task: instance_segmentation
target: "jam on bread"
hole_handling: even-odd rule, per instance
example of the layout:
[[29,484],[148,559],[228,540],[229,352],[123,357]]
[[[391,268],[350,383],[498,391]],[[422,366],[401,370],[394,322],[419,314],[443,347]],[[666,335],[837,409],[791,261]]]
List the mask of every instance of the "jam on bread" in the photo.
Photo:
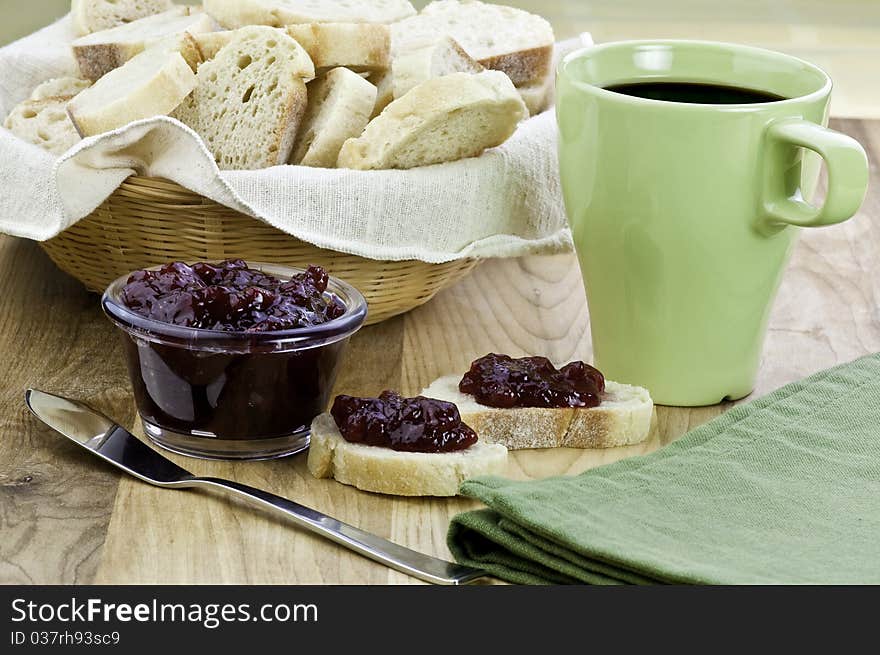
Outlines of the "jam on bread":
[[348,442],[388,448],[397,451],[428,453],[438,453],[464,450],[477,442],[477,434],[462,421],[458,410],[455,404],[421,396],[406,398],[393,391],[385,390],[376,398],[362,398],[344,395],[337,396],[330,412],[343,438]]
[[499,408],[534,407],[551,408],[585,408],[599,406],[605,387],[605,380],[601,372],[581,361],[574,361],[558,369],[545,357],[525,357],[516,359],[502,354],[491,353],[474,361],[459,383],[459,390],[474,397],[477,402],[483,405]]

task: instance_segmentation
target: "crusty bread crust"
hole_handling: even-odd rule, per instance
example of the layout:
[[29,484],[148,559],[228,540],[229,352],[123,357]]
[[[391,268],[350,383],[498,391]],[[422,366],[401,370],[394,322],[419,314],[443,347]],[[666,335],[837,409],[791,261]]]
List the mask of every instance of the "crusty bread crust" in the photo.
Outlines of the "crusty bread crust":
[[170,45],[173,39],[176,47],[195,71],[202,58],[200,50],[192,35],[213,30],[216,24],[208,15],[194,12],[187,8],[180,8],[89,35],[71,42],[72,51],[82,76],[93,82],[146,49],[164,42]]
[[478,63],[489,69],[499,70],[507,74],[515,85],[531,84],[545,79],[551,72],[553,57],[553,44],[546,46],[479,59]]
[[74,44],[72,50],[81,75],[85,78],[94,82],[108,72],[120,66],[133,56],[129,48],[115,44],[97,44],[86,46],[79,46]]
[[390,65],[390,28],[384,24],[356,23],[314,23],[287,26],[287,33],[304,48],[311,58],[316,68],[323,69],[343,66],[356,71],[371,71],[387,69]]
[[550,24],[540,16],[500,4],[480,2],[476,0],[437,0],[430,3],[416,16],[400,21],[392,26],[392,47],[395,54],[431,37],[436,38],[446,35],[456,40],[468,54],[485,67],[505,72],[516,85],[535,84],[546,78],[551,68],[555,38]]
[[74,30],[76,34],[83,35],[106,29],[151,15],[174,9],[176,5],[170,0],[118,0],[110,2],[106,0],[71,0],[71,17]]
[[644,441],[650,432],[653,404],[648,391],[643,388],[606,381],[606,394],[599,406],[594,408],[527,408],[499,409],[478,404],[472,397],[458,391],[459,376],[447,376],[437,380],[421,392],[423,396],[454,402],[458,407],[463,420],[477,432],[480,438],[493,443],[501,443],[511,450],[518,449],[559,447],[582,448],[604,448],[636,444]]
[[332,417],[328,414],[323,414],[314,419],[311,428],[311,442],[307,464],[311,473],[318,478],[334,478],[339,482],[367,491],[394,495],[413,496],[455,496],[463,480],[482,475],[501,475],[506,472],[507,450],[501,445],[478,442],[466,450],[446,453],[423,453],[399,452],[386,448],[350,443],[342,437]]

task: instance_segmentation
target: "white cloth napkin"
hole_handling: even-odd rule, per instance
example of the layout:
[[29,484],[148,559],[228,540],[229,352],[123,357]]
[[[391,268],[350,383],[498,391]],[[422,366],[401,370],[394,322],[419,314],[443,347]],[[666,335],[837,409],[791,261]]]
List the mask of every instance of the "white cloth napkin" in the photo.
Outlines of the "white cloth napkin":
[[[417,259],[434,264],[466,257],[507,257],[564,251],[572,247],[560,190],[556,150],[556,126],[553,111],[526,120],[506,143],[475,158],[411,170],[364,171],[319,169],[288,165],[253,171],[220,171],[200,138],[189,128],[168,116],[145,119],[108,133],[85,139],[58,158],[0,128],[0,232],[37,240],[48,240],[93,211],[131,174],[164,177],[224,205],[261,220],[316,246],[376,259],[393,260]],[[44,79],[75,73],[75,65],[68,46],[74,35],[67,17],[0,50],[0,111],[4,116]],[[590,43],[587,35],[565,43],[565,49]]]

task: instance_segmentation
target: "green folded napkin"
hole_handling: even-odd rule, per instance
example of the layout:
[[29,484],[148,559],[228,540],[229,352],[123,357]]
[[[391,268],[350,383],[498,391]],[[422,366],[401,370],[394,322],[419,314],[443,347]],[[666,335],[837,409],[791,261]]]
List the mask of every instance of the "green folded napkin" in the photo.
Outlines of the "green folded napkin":
[[499,578],[518,583],[703,583],[707,584],[814,583],[880,583],[880,357],[880,353],[822,372],[731,410],[653,454],[626,459],[576,476],[517,482],[491,476],[463,482],[462,494],[479,499],[489,507],[454,516],[447,539],[457,561],[486,569]]

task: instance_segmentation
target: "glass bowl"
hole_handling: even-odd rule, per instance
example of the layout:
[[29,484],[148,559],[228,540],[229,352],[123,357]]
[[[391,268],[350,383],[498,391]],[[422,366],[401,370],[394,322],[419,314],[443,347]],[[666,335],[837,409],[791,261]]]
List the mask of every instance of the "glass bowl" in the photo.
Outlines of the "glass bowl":
[[[344,350],[351,336],[363,325],[367,312],[366,302],[359,290],[331,275],[325,295],[333,295],[345,305],[344,315],[320,325],[286,330],[259,332],[233,332],[179,326],[138,315],[123,304],[119,296],[130,275],[124,275],[111,284],[102,296],[101,305],[108,318],[119,328],[137,407],[147,436],[158,445],[178,453],[205,458],[234,459],[268,459],[293,454],[308,447],[311,420],[326,409]],[[280,265],[248,262],[249,267],[286,280],[304,270]]]

